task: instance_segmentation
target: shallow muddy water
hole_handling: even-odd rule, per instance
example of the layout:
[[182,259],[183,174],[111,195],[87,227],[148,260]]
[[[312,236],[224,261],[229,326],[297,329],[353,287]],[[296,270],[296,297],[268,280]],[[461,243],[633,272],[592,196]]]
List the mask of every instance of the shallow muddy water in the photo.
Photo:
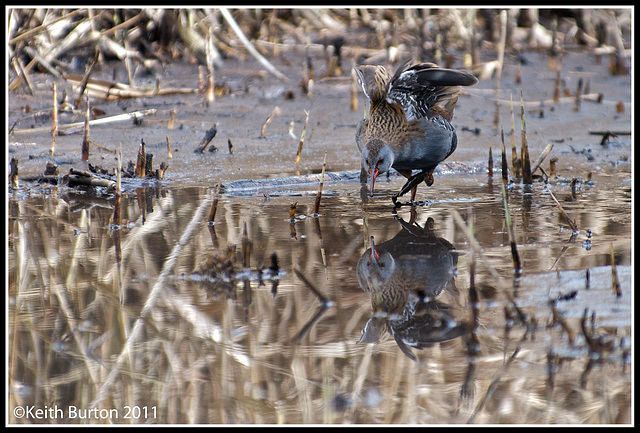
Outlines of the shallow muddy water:
[[[560,201],[572,195],[568,184],[534,185],[530,192],[511,184],[508,194],[524,273],[514,276],[499,187],[482,175],[443,175],[430,191],[429,204],[395,211],[388,198],[376,197],[363,205],[357,181],[347,185],[325,184],[319,216],[310,215],[316,197],[314,188],[220,198],[214,225],[205,223],[213,192],[207,188],[145,188],[125,195],[122,228],[113,230],[108,201],[53,189],[33,197],[15,195],[10,208],[10,258],[16,264],[10,271],[10,308],[14,330],[9,344],[15,357],[12,372],[24,378],[12,391],[18,406],[53,401],[67,416],[72,408],[110,408],[109,417],[89,412],[85,419],[31,420],[37,422],[268,423],[455,423],[624,422],[629,401],[631,315],[630,190],[623,185],[614,192],[584,185],[566,208],[585,229],[573,236],[545,189],[553,188]],[[372,239],[380,255],[393,255],[394,272],[377,280],[361,269],[370,257]],[[455,212],[472,225],[483,255],[473,260],[469,239],[454,220]],[[586,313],[587,329],[613,345],[601,353],[589,350],[580,324]],[[473,262],[478,301],[470,300],[470,268]],[[526,319],[505,316],[512,299]],[[125,418],[126,407],[139,407],[150,415]],[[469,338],[474,305],[477,309],[476,343]],[[622,295],[617,297],[612,284],[612,256]],[[401,181],[380,182],[381,195]],[[297,202],[294,222],[289,219],[290,203]],[[554,318],[554,311],[566,319],[566,330]],[[250,242],[248,266],[243,266],[243,253]],[[113,245],[118,237],[121,250],[119,262]],[[276,253],[278,270],[273,269],[272,254]],[[368,326],[367,343],[359,341]],[[414,308],[402,311],[407,299]]]
[[[349,80],[319,80],[313,96],[300,95],[295,84],[252,76],[244,65],[231,63],[221,78],[232,90],[212,103],[204,103],[202,95],[132,100],[101,106],[111,115],[155,106],[159,113],[136,126],[119,124],[91,128],[92,139],[113,150],[121,143],[124,161],[133,160],[141,138],[155,161],[170,163],[165,179],[127,188],[122,200],[122,226],[113,227],[113,195],[107,192],[25,182],[9,191],[8,210],[10,423],[287,423],[522,424],[629,423],[631,417],[632,165],[631,136],[619,135],[603,145],[588,131],[631,131],[631,113],[615,111],[620,100],[630,108],[630,77],[613,77],[586,55],[568,53],[564,59],[570,89],[580,74],[590,78],[592,90],[604,92],[603,103],[584,102],[577,113],[567,101],[548,106],[555,72],[546,71],[546,57],[532,53],[533,65],[522,68],[524,100],[536,102],[527,106],[527,130],[533,160],[550,141],[558,161],[558,178],[525,186],[512,179],[505,189],[522,273],[515,273],[505,216],[500,171],[500,134],[491,127],[494,113],[492,82],[482,82],[460,98],[454,122],[461,140],[457,151],[435,176],[435,185],[418,189],[419,206],[394,208],[390,198],[403,185],[400,176],[379,179],[374,198],[363,197],[357,177],[359,157],[354,141],[355,126],[365,108],[362,94],[358,111],[349,109]],[[63,174],[71,167],[82,167],[78,134],[58,137],[55,158],[48,159],[49,133],[22,131],[11,136],[8,156],[19,158],[21,176],[40,174],[47,160],[53,159]],[[45,109],[50,85],[42,82],[38,96],[9,95],[9,123],[26,129],[33,118],[19,108]],[[520,87],[513,84],[514,70],[506,68],[499,99],[519,101]],[[319,181],[304,175],[320,173],[325,153],[327,173],[318,215],[312,214]],[[193,87],[193,69],[167,67],[173,84]],[[215,152],[193,153],[204,132],[216,125]],[[116,160],[110,151],[94,147],[91,162],[112,170]],[[306,111],[311,115],[300,164],[293,163]],[[213,225],[206,222],[218,182],[223,184]],[[265,139],[260,137],[261,126],[277,104],[282,112],[268,125]],[[165,128],[171,107],[178,110],[176,130]],[[509,103],[499,108],[504,126],[511,123]],[[490,146],[495,160],[492,180],[486,173]],[[552,195],[578,227],[573,231]],[[173,158],[167,157],[166,140],[172,142]],[[284,99],[288,89],[295,89],[295,99]],[[22,418],[15,408],[31,409]]]

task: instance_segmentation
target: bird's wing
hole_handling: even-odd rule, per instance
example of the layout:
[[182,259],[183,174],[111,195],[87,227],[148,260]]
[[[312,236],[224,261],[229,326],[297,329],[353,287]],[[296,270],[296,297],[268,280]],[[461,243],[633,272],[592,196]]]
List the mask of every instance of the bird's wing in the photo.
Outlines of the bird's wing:
[[426,117],[429,110],[435,105],[439,105],[451,112],[456,101],[460,86],[475,85],[478,81],[472,74],[462,71],[440,68],[432,63],[423,63],[407,68],[407,62],[396,71],[392,78],[386,97],[387,102],[398,104],[404,110],[408,120]]

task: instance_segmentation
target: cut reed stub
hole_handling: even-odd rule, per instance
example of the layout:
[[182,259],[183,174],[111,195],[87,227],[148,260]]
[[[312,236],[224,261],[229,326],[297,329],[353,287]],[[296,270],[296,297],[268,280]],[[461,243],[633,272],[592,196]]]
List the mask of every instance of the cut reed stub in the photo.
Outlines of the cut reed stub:
[[220,183],[219,183],[216,188],[216,189],[209,214],[207,221],[210,223],[214,223],[215,218],[217,211],[217,207],[219,199],[220,189]]
[[145,177],[146,169],[146,161],[147,161],[146,157],[145,144],[143,139],[141,139],[137,156],[137,160],[135,170],[135,177]]
[[12,188],[16,189],[19,187],[18,172],[19,172],[18,168],[18,164],[19,160],[16,158],[11,158],[10,163],[10,183]]

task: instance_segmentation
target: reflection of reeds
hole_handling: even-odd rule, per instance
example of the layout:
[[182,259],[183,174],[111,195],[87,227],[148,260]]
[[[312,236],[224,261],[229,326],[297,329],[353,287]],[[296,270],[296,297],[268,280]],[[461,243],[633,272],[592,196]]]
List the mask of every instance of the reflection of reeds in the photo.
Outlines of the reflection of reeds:
[[51,120],[52,118],[51,133],[52,139],[50,147],[49,155],[54,157],[55,150],[56,138],[58,134],[58,112],[57,91],[57,87],[56,83],[53,83],[53,98],[52,111],[52,115]]
[[[552,400],[548,400],[547,351],[539,351],[541,335],[521,342],[522,325],[516,306],[510,306],[513,316],[509,345],[501,344],[499,308],[489,306],[476,281],[476,293],[458,312],[477,314],[477,355],[469,382],[473,387],[466,402],[456,406],[470,359],[460,340],[420,351],[418,364],[405,359],[392,339],[373,345],[355,345],[362,325],[370,316],[369,294],[361,291],[348,270],[363,250],[360,222],[345,221],[346,226],[327,224],[322,231],[330,254],[353,248],[329,261],[329,277],[318,279],[321,268],[320,239],[312,235],[293,245],[286,236],[288,199],[269,201],[278,209],[241,219],[236,205],[220,206],[217,226],[223,249],[246,238],[252,242],[252,264],[272,264],[272,250],[278,250],[278,266],[297,269],[319,290],[324,280],[332,289],[321,296],[334,301],[310,327],[304,328],[322,307],[322,300],[292,273],[280,280],[277,296],[251,279],[252,297],[247,322],[242,297],[210,301],[188,276],[197,260],[212,249],[204,219],[211,205],[210,189],[194,195],[169,191],[153,198],[154,210],[142,224],[138,202],[126,193],[122,197],[122,286],[127,296],[121,306],[116,282],[113,232],[105,229],[113,210],[99,205],[72,213],[60,203],[45,202],[43,207],[21,202],[19,218],[10,221],[9,316],[9,389],[29,392],[9,392],[10,406],[33,404],[105,408],[117,408],[138,402],[156,410],[146,423],[321,423],[329,420],[336,423],[437,423],[538,422],[543,409],[549,423],[613,422],[629,403],[629,388],[616,363],[607,363],[608,375],[594,365],[587,371],[581,356],[560,362],[554,375]],[[494,262],[494,252],[481,247],[475,279],[491,275],[480,266]],[[586,331],[597,349],[601,329],[589,323]],[[506,397],[518,410],[508,414],[498,410]],[[128,423],[135,420],[86,420],[90,423]],[[606,381],[606,411],[599,381]],[[581,402],[565,403],[568,397],[580,393]],[[513,343],[520,344],[519,353],[510,361],[516,347],[504,353]],[[306,333],[299,345],[292,345],[303,329]],[[579,383],[582,371],[586,371],[584,390]],[[396,229],[391,227],[384,234],[392,236]],[[50,298],[40,289],[51,288]],[[244,235],[244,220],[250,231]]]

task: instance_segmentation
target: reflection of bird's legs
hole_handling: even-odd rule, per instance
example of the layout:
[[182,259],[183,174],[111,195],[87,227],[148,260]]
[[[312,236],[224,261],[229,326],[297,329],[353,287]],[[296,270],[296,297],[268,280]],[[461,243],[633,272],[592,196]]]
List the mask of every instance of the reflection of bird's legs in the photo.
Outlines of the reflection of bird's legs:
[[415,224],[417,215],[417,211],[415,206],[412,206],[410,210],[410,217],[409,224],[411,225]]

